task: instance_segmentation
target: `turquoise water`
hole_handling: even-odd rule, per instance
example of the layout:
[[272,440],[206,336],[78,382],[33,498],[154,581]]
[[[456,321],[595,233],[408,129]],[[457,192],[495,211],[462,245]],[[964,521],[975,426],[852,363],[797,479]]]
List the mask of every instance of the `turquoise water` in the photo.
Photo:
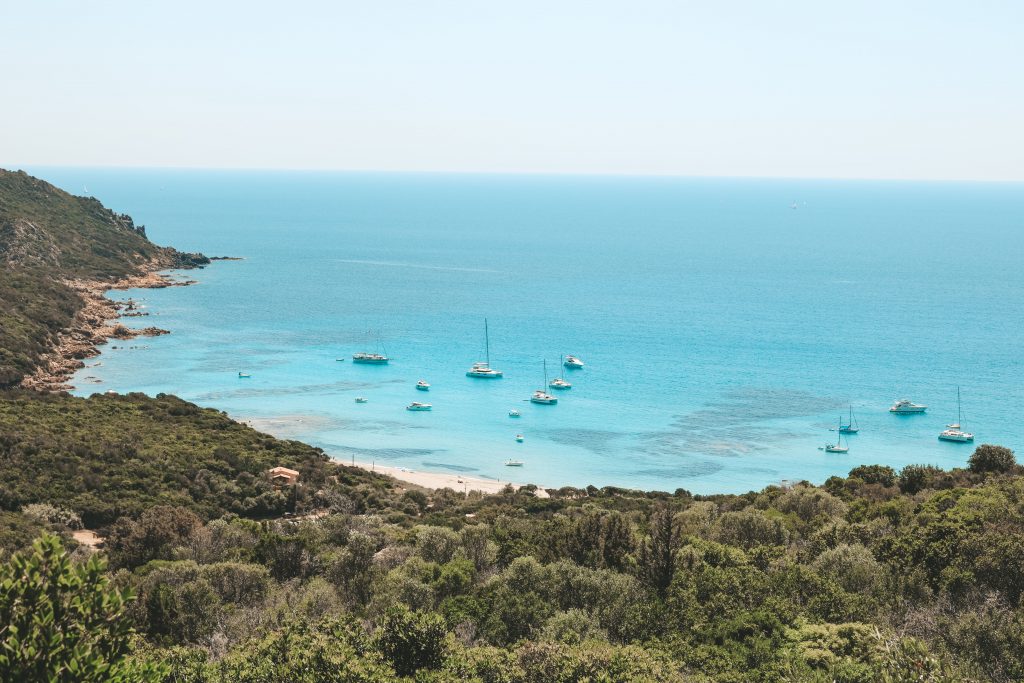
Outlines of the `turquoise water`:
[[[105,348],[98,365],[75,376],[81,395],[101,390],[171,392],[284,435],[320,445],[335,457],[553,485],[610,485],[701,492],[739,492],[787,479],[823,480],[861,463],[963,465],[974,447],[937,441],[936,434],[956,416],[956,386],[962,386],[966,427],[982,442],[1021,447],[1024,397],[1021,333],[1024,328],[1024,186],[1011,184],[663,179],[645,178],[30,169],[75,192],[89,192],[148,226],[150,238],[182,249],[245,257],[187,274],[200,280],[194,287],[128,292],[153,315],[127,322],[169,328],[173,334]],[[575,386],[552,408],[523,402],[541,382],[542,358],[556,371],[560,355],[579,354],[587,367],[568,376]],[[851,402],[862,429],[843,456],[819,451]],[[506,373],[502,381],[471,380],[463,374],[483,353],[483,317],[490,320],[492,363]],[[335,361],[375,347],[378,329],[393,362],[384,368]],[[924,416],[894,417],[886,408],[901,396],[930,405]],[[403,407],[414,399],[433,402],[432,413],[409,413]],[[429,398],[412,387],[418,378],[433,383]],[[526,461],[521,471],[502,466],[510,456]],[[517,422],[506,417],[513,407],[524,414]]]

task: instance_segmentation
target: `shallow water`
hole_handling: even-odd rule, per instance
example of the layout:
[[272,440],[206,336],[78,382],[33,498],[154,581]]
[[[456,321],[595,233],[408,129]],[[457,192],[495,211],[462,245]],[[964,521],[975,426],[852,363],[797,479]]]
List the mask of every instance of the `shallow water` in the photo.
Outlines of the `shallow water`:
[[[1023,185],[991,184],[452,175],[28,169],[72,191],[89,193],[147,225],[151,239],[183,249],[246,257],[189,273],[198,286],[111,294],[140,300],[152,315],[124,322],[170,328],[172,335],[104,347],[100,365],[75,376],[80,395],[102,390],[168,392],[258,423],[270,432],[320,445],[336,457],[554,485],[610,485],[699,492],[742,491],[787,479],[823,480],[861,463],[962,465],[974,447],[937,441],[936,434],[956,417],[956,386],[962,386],[966,427],[982,442],[1021,446],[1024,379],[1019,336],[1024,328]],[[582,356],[587,368],[565,375],[574,385],[554,407],[523,402],[542,381],[542,358],[553,376],[566,352]],[[851,403],[861,427],[845,456],[818,451]],[[490,320],[492,364],[505,372],[504,380],[471,380],[463,372],[483,354],[483,317]],[[376,347],[378,331],[393,362],[384,368],[335,361]],[[930,405],[924,416],[893,416],[886,408],[901,396]],[[435,404],[432,413],[408,413],[403,406],[418,399]],[[502,465],[512,456],[527,463],[515,472]],[[428,395],[413,389],[418,378],[434,385]],[[512,407],[524,413],[518,421],[506,417]]]

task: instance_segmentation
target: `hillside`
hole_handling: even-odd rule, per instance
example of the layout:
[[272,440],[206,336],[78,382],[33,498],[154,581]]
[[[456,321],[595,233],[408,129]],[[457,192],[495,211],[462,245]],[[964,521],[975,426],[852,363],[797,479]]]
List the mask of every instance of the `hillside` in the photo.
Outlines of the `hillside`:
[[157,246],[148,240],[143,226],[136,226],[131,218],[107,209],[97,199],[74,196],[26,173],[0,170],[0,387],[15,385],[36,368],[45,352],[55,347],[58,333],[68,328],[85,304],[83,297],[71,283],[78,281],[113,283],[122,278],[167,268],[200,266],[209,262],[203,255],[181,253],[171,248]]

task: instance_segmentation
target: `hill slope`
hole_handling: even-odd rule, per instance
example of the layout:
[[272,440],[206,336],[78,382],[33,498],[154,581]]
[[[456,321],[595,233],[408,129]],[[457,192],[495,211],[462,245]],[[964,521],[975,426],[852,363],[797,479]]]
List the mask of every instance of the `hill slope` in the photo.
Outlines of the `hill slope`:
[[135,226],[131,218],[107,209],[97,199],[74,196],[44,181],[24,173],[0,169],[0,387],[15,385],[38,366],[43,354],[56,346],[58,333],[71,325],[76,313],[86,304],[72,283],[83,280],[113,283],[122,278],[168,268],[203,266],[209,261],[200,254],[186,254],[150,243],[142,226]]

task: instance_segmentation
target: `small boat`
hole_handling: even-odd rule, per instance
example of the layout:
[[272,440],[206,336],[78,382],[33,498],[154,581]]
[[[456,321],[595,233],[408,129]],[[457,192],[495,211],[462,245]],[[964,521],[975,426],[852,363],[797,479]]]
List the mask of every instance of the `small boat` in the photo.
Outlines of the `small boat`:
[[522,434],[518,434],[515,436],[515,440],[521,444],[524,440],[524,436]]
[[941,432],[938,436],[940,440],[956,442],[971,442],[975,439],[973,433],[963,431],[961,425],[962,421],[962,417],[960,397],[960,390],[958,386],[957,390],[958,410],[958,417],[955,423],[947,425],[947,429]]
[[466,376],[476,378],[498,379],[503,377],[502,371],[491,368],[489,362],[489,333],[487,320],[485,317],[485,361],[474,362],[470,369],[466,372]]
[[852,412],[852,405],[850,405],[849,422],[846,424],[840,424],[838,430],[840,434],[855,434],[859,432],[859,426],[856,422]]
[[549,387],[553,389],[560,390],[566,390],[572,388],[572,384],[568,382],[562,378],[556,378],[549,383]]
[[892,407],[888,410],[892,413],[903,414],[916,414],[923,413],[927,410],[927,405],[916,404],[906,399],[900,399],[894,403]]
[[[842,432],[840,431],[838,435],[836,444],[826,444],[823,450],[828,453],[847,453],[849,450],[848,446],[844,446],[842,443]],[[839,421],[839,427],[842,427],[841,415]]]
[[413,402],[405,408],[410,411],[428,411],[432,410],[432,405],[427,403]]
[[425,381],[421,380],[415,384],[417,390],[424,391],[429,391],[431,385]]
[[[557,404],[558,399],[545,391],[544,389],[535,390],[530,400],[533,403],[545,405],[552,405]],[[544,362],[544,386],[547,386],[546,363],[546,359]]]
[[514,409],[509,411],[508,416],[510,418],[519,418],[522,416],[521,415],[520,411]]
[[574,369],[581,369],[584,367],[584,363],[580,359],[576,357],[568,354],[565,358],[563,363],[564,367]]
[[505,462],[505,466],[514,467],[521,467],[525,464],[523,461],[510,459]]
[[355,403],[363,404],[368,402],[368,399],[365,397],[360,397],[355,397]]
[[336,358],[336,362],[344,362],[346,359],[343,357],[339,357],[341,358]]
[[242,372],[238,372],[238,377],[241,378],[251,378],[251,374]]

